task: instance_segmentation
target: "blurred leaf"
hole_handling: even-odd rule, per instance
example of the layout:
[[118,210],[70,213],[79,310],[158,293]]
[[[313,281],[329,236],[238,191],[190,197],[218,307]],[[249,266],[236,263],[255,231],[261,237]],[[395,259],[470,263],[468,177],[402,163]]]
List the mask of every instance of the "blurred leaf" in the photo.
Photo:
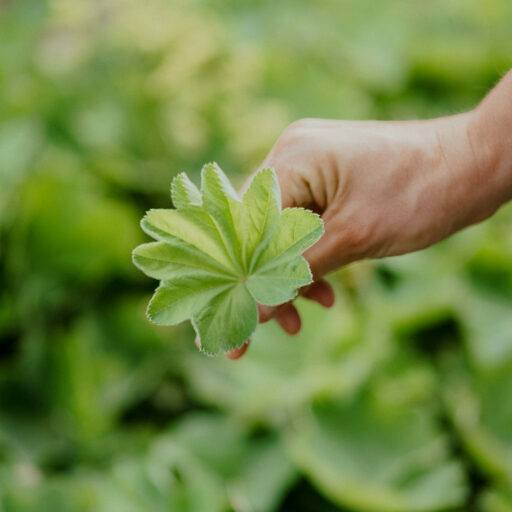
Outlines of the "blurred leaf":
[[436,424],[433,411],[425,407],[407,407],[382,404],[371,393],[364,393],[348,400],[321,402],[314,405],[311,415],[296,423],[290,434],[290,451],[296,462],[318,487],[337,503],[358,510],[385,511],[412,511],[441,510],[461,505],[464,501],[466,492],[462,467],[449,456],[447,441]]
[[238,426],[218,416],[204,415],[190,416],[180,423],[174,431],[174,438],[181,448],[188,451],[190,455],[198,459],[216,475],[224,479],[228,497],[233,509],[252,510],[256,512],[270,512],[277,510],[283,495],[295,478],[295,471],[275,435],[266,436],[252,439]]
[[43,272],[58,278],[64,277],[87,280],[104,278],[112,272],[126,271],[129,260],[126,255],[127,246],[140,238],[136,230],[130,223],[135,218],[131,206],[104,196],[90,180],[78,174],[67,171],[35,177],[27,183],[22,192],[23,208],[21,209],[18,228],[25,234],[27,265],[33,272]]
[[[193,354],[188,357],[185,376],[200,399],[213,404],[220,404],[233,414],[259,421],[281,424],[288,419],[288,415],[316,396],[346,396],[354,392],[366,379],[375,366],[389,351],[387,340],[389,334],[383,326],[372,321],[371,316],[359,316],[340,289],[337,304],[328,312],[317,305],[302,299],[297,300],[299,311],[303,319],[303,327],[300,333],[293,337],[286,335],[273,321],[259,326],[250,348],[250,354],[234,364],[226,359],[206,360]],[[318,327],[320,323],[323,329],[319,332]]]
[[482,495],[479,500],[479,512],[512,512],[512,492],[502,492],[494,490],[486,490]]
[[445,396],[451,420],[460,436],[465,449],[481,470],[485,474],[499,485],[512,488],[512,404],[510,397],[512,386],[512,360],[503,360],[501,367],[490,370],[468,372],[468,368],[460,361],[455,360],[445,367],[447,383]]

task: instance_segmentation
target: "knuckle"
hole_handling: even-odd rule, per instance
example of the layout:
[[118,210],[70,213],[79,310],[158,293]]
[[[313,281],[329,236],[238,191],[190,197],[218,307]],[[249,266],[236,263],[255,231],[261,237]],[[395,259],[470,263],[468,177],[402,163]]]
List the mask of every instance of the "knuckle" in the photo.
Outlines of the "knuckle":
[[289,150],[302,144],[309,135],[311,124],[311,119],[300,119],[292,123],[286,128],[277,142],[274,149],[275,155],[279,157],[288,152]]
[[295,131],[296,130],[301,130],[310,129],[314,122],[314,119],[310,118],[302,118],[292,122],[288,127],[288,129]]

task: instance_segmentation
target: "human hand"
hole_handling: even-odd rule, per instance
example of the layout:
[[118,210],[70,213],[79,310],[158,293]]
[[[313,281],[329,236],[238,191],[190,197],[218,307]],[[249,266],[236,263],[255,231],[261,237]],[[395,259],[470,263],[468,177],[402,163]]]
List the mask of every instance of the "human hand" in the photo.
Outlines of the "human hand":
[[[286,129],[260,167],[275,167],[281,188],[283,207],[300,206],[314,210],[322,216],[325,224],[325,235],[304,254],[311,267],[315,282],[300,293],[328,308],[334,303],[334,293],[329,284],[321,278],[330,271],[357,260],[398,255],[426,248],[465,226],[484,219],[491,215],[503,201],[499,197],[500,180],[489,175],[490,161],[479,141],[480,124],[474,112],[428,121],[388,122],[360,121],[355,122],[308,119],[295,122]],[[292,302],[276,307],[259,306],[260,323],[275,318],[287,333],[296,335],[302,325],[299,315]],[[227,358],[238,359],[247,351],[248,343],[228,353]]]

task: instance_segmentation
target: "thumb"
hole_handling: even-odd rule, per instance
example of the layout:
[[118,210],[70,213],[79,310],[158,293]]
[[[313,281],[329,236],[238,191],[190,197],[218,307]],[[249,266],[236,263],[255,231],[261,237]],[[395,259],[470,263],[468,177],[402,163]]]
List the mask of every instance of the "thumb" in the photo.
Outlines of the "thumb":
[[334,219],[324,219],[324,233],[318,241],[303,254],[305,258],[309,263],[315,282],[330,272],[354,260],[350,255],[350,251],[343,247],[343,242],[340,236],[340,229]]

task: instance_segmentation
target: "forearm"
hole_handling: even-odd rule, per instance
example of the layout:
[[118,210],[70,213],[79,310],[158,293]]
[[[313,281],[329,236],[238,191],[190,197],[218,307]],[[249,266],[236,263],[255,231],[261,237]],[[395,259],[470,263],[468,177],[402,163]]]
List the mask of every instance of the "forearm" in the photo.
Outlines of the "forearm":
[[468,136],[483,182],[487,182],[487,187],[489,195],[489,205],[492,210],[489,215],[502,205],[512,199],[512,71],[510,71],[489,94],[474,111],[472,120],[468,127]]
[[434,177],[437,187],[439,214],[438,223],[440,227],[438,235],[441,239],[467,226],[488,218],[502,205],[512,199],[512,71],[503,79],[475,109],[467,113],[433,120],[429,122],[434,129],[437,145],[436,155],[440,162],[433,167]]

